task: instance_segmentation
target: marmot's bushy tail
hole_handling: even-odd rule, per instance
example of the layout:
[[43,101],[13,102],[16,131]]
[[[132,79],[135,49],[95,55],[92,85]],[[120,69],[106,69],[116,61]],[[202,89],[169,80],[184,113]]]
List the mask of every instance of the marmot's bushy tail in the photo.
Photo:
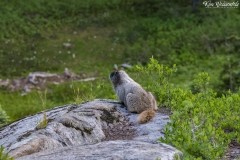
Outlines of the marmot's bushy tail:
[[153,110],[149,110],[151,109],[147,110],[146,110],[141,113],[140,114],[137,118],[137,122],[141,124],[146,123],[153,119],[155,116],[156,112]]

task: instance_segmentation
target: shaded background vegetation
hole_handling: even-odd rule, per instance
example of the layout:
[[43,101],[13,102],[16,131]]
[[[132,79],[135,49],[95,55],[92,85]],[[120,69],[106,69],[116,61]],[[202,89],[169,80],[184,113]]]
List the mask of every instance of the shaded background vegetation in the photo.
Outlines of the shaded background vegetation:
[[[188,77],[199,71],[209,71],[214,79],[213,87],[222,92],[229,89],[228,80],[229,71],[234,76],[231,83],[233,83],[232,90],[236,90],[237,76],[239,45],[240,47],[239,26],[239,8],[207,8],[200,2],[194,7],[193,5],[196,0],[190,1],[161,1],[153,0],[149,1],[141,0],[140,1],[118,0],[106,1],[108,0],[94,1],[88,0],[81,2],[76,0],[64,1],[51,1],[41,0],[20,2],[16,1],[11,2],[4,0],[0,3],[0,21],[1,59],[1,69],[0,73],[2,77],[7,78],[25,75],[32,71],[42,71],[59,72],[66,66],[72,69],[78,68],[85,72],[88,70],[96,70],[104,64],[103,60],[112,59],[116,62],[128,62],[132,64],[140,63],[145,65],[151,56],[159,59],[161,63],[171,64],[176,63],[179,67],[179,74]],[[76,46],[70,52],[62,48],[62,43],[70,41]],[[90,69],[85,70],[93,59],[97,66]],[[77,59],[72,59],[72,53],[76,54]],[[81,59],[85,63],[81,64]]]

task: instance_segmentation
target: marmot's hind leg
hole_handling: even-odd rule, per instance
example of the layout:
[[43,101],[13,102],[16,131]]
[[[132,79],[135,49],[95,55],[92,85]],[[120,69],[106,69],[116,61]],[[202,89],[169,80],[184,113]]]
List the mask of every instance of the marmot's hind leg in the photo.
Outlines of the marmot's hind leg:
[[126,103],[125,105],[127,106],[127,110],[131,112],[134,112],[139,113],[139,107],[141,104],[139,98],[139,97],[132,93],[128,93],[126,97]]
[[129,93],[128,93],[126,97],[126,103],[127,109],[131,112],[141,113],[142,112],[148,109],[150,109],[154,110],[152,105],[151,102],[151,98],[150,100],[148,94],[142,93],[137,94]]

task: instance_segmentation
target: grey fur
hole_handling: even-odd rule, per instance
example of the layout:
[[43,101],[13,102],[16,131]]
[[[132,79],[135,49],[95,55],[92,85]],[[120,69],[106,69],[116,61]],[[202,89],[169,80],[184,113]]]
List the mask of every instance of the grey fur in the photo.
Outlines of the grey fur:
[[[131,78],[129,76],[125,71],[121,70],[113,72],[110,75],[110,79],[113,85],[115,91],[118,97],[119,101],[121,101],[127,107],[127,111],[128,110],[131,112],[141,113],[146,110],[157,110],[157,103],[154,97],[151,92],[148,92],[143,89],[140,85]],[[145,117],[140,115],[139,117]]]

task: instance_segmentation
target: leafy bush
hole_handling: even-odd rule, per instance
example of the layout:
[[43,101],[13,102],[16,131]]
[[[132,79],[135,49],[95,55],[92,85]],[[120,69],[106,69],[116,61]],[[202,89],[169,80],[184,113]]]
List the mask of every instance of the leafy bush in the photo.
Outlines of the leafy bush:
[[232,92],[237,92],[239,88],[240,80],[239,75],[240,77],[240,72],[239,70],[240,64],[237,58],[238,55],[236,54],[230,54],[232,55],[228,55],[228,58],[223,67],[223,69],[219,77],[222,81],[223,83],[217,88],[219,88],[222,90],[217,92],[221,93],[225,93],[226,94],[229,89]]
[[228,145],[232,139],[240,140],[240,119],[239,115],[240,111],[240,93],[229,93],[220,97],[217,97],[215,92],[208,88],[210,78],[207,72],[200,73],[194,81],[194,85],[198,91],[195,95],[189,90],[184,90],[173,85],[169,81],[172,73],[176,70],[176,66],[169,68],[162,65],[152,58],[147,67],[138,67],[139,70],[153,77],[153,85],[149,86],[160,101],[160,105],[169,106],[173,110],[173,114],[170,116],[171,122],[165,127],[165,138],[159,138],[161,142],[169,143],[181,150],[184,154],[184,159],[190,159],[194,158],[203,159],[217,159],[223,156]]
[[10,120],[6,113],[1,107],[1,104],[0,106],[0,126],[5,124],[10,121]]
[[3,146],[0,146],[0,160],[14,160],[14,158],[11,158],[7,155],[9,154],[4,154],[3,151],[4,150]]
[[[177,76],[178,81],[186,81],[185,86],[189,88],[193,85],[191,83],[196,72],[206,71],[211,75],[213,83],[208,87],[216,89],[215,90],[220,97],[222,93],[226,93],[230,89],[233,91],[237,91],[239,86],[239,71],[238,73],[239,59],[238,57],[240,40],[235,21],[240,22],[237,10],[208,10],[205,8],[201,8],[201,10],[195,13],[190,13],[188,9],[183,7],[189,6],[189,2],[179,5],[177,1],[161,2],[159,1],[149,2],[142,0],[138,2],[134,1],[135,8],[140,7],[134,11],[142,15],[136,18],[126,25],[124,29],[119,29],[111,36],[119,39],[119,43],[125,46],[123,53],[127,60],[132,63],[140,63],[144,65],[148,63],[148,57],[153,56],[164,64],[168,65],[175,64],[179,65]],[[149,6],[151,10],[159,7],[158,13],[145,10],[148,14],[142,10],[147,6]],[[170,7],[173,10],[164,16],[164,15]],[[174,6],[177,4],[182,7],[180,9]],[[225,24],[221,24],[224,20]],[[218,67],[214,65],[218,63]]]
[[160,105],[168,107],[172,106],[171,105],[172,93],[169,92],[171,92],[173,88],[173,84],[170,83],[169,80],[172,75],[172,73],[177,71],[176,65],[173,65],[172,69],[161,64],[158,64],[158,61],[151,57],[150,62],[147,66],[148,67],[143,67],[137,66],[137,70],[143,72],[149,76],[150,76],[153,81],[152,85],[148,86],[148,89],[154,92]]

